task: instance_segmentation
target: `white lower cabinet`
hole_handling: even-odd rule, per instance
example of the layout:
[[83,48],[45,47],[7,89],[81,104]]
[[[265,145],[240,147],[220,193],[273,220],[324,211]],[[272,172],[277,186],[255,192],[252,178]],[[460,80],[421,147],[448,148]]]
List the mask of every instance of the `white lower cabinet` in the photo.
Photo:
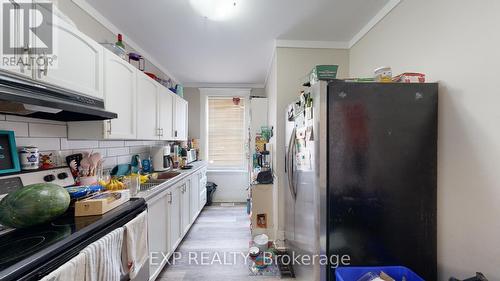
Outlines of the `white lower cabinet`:
[[172,252],[174,252],[179,243],[182,238],[181,225],[181,186],[177,186],[170,188],[169,197],[169,204],[168,209],[170,221],[169,226],[170,248]]
[[204,202],[200,202],[200,195],[203,191],[206,193],[205,183],[201,189],[200,184],[206,181],[206,168],[202,168],[191,175],[170,187],[166,187],[165,191],[151,199],[147,200],[148,208],[148,241],[152,259],[150,261],[150,280],[155,280],[167,262],[168,257],[175,252],[179,244],[187,233],[199,214],[206,201],[206,195],[205,196]]
[[196,172],[190,179],[190,211],[191,221],[194,221],[197,217],[199,213],[200,209],[199,208],[199,195],[200,179],[202,175],[201,172]]
[[167,255],[171,252],[169,234],[169,221],[170,221],[168,209],[169,209],[169,195],[165,193],[149,201],[148,202],[148,241],[151,259],[150,262],[150,276],[157,276],[160,272],[165,264],[163,257]]
[[181,206],[182,210],[181,215],[181,226],[182,234],[185,235],[188,231],[191,223],[190,208],[190,189],[191,191],[190,179],[188,179],[181,187]]
[[207,181],[207,174],[206,176],[207,171],[204,167],[200,173],[199,187],[199,203],[198,208],[200,212],[203,209],[207,202],[207,191],[206,187]]

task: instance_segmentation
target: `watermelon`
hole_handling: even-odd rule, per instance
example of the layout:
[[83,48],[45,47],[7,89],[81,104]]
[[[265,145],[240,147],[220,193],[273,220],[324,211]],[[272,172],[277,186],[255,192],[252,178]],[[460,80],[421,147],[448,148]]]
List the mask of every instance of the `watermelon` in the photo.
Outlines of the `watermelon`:
[[51,183],[41,183],[26,186],[16,191],[10,193],[0,201],[0,224],[11,227],[18,228],[23,228],[45,223],[49,222],[55,218],[65,213],[69,206],[70,202],[70,196],[66,190],[62,187]]

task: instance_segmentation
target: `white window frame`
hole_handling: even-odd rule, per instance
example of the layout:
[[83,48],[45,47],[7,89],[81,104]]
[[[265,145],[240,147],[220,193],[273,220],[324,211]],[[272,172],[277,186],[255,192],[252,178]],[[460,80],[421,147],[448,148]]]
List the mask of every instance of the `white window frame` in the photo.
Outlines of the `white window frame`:
[[[245,118],[244,131],[247,132],[249,128],[250,112],[250,98],[251,88],[199,88],[200,94],[200,150],[202,159],[208,159],[208,97],[239,97],[245,101]],[[208,171],[240,172],[247,172],[249,149],[249,145],[247,137],[245,135],[245,164],[237,169],[233,168],[211,167],[208,165]]]

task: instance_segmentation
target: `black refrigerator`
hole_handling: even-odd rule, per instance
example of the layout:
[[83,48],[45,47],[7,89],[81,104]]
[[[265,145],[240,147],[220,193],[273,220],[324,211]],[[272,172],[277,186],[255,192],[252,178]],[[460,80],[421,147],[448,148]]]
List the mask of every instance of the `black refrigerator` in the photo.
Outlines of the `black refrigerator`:
[[[348,255],[350,266],[378,266],[395,265],[406,266],[428,281],[437,280],[436,257],[437,225],[436,221],[437,201],[437,129],[438,85],[433,83],[419,84],[379,83],[353,83],[337,80],[329,82],[320,82],[310,87],[301,98],[289,106],[286,117],[287,123],[285,214],[285,241],[291,252],[298,254],[322,255],[329,258]],[[335,263],[326,265],[318,263],[294,265],[297,276],[303,280],[335,280]]]

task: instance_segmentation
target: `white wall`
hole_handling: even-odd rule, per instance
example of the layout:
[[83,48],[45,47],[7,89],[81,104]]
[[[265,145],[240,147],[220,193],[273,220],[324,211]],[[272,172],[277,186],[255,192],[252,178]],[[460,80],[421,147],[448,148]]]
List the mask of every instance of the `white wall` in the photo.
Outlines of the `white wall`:
[[275,148],[273,160],[273,167],[276,178],[275,187],[278,197],[274,200],[277,204],[278,212],[278,232],[283,231],[285,214],[284,209],[284,199],[285,193],[284,180],[285,130],[285,121],[286,107],[298,98],[301,90],[304,89],[301,85],[306,81],[307,76],[314,66],[324,64],[330,64],[339,65],[339,69],[338,78],[347,78],[349,74],[349,51],[344,49],[321,49],[299,48],[277,48],[270,72],[268,78],[266,88],[269,101],[269,119],[270,125],[275,127],[275,136],[271,142]]
[[498,84],[500,61],[500,0],[467,1],[445,0],[428,1],[404,0],[392,12],[352,48],[350,56],[351,75],[360,77],[371,76],[374,68],[384,65],[392,66],[394,73],[413,71],[427,73],[429,81],[440,81],[440,91],[438,157],[438,252],[439,280],[448,280],[451,274],[461,278],[474,275],[476,271],[484,272],[490,281],[500,280],[500,172],[498,162],[500,158],[500,92]]
[[189,114],[188,119],[188,134],[189,138],[194,139],[192,138],[198,139],[201,137],[200,116],[200,92],[198,88],[184,88],[184,97],[188,102],[188,110]]
[[215,182],[218,186],[214,196],[214,202],[246,202],[248,193],[247,189],[248,185],[248,173],[245,171],[210,171],[210,169],[207,173],[207,180],[210,182]]

